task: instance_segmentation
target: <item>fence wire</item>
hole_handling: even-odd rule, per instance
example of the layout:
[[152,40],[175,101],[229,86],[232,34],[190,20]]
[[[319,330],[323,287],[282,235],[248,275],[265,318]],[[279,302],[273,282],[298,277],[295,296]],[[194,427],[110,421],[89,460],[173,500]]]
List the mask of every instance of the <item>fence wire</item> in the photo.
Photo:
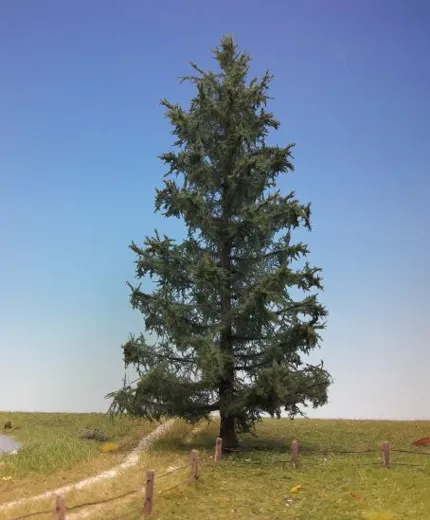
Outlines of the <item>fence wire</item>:
[[21,520],[33,517],[42,515],[43,514],[52,514],[53,512],[53,508],[51,508],[48,510],[40,511],[26,514],[18,517],[14,517],[13,519],[10,520]]
[[190,479],[188,479],[167,489],[162,491],[156,494],[158,495],[155,496],[162,496],[173,490],[182,486],[190,482]]
[[[75,505],[71,507],[65,507],[66,511],[69,512],[86,507],[95,506],[115,501],[144,491],[144,487],[136,489],[111,497],[97,501],[91,501]],[[330,455],[364,455],[374,453],[381,454],[381,449],[370,449],[360,450],[341,450],[329,449],[317,452],[305,451],[304,454],[312,456],[319,455],[323,456]],[[53,514],[54,508],[48,510],[38,511],[12,518],[11,520],[24,520],[43,515]],[[187,478],[181,482],[159,492],[155,492],[155,497],[160,497],[191,482],[193,478]],[[186,469],[192,468],[192,464],[190,463],[168,471],[160,475],[156,475],[156,482],[164,478]],[[390,452],[403,453],[411,455],[419,455],[430,456],[430,451],[428,452],[389,448]],[[390,466],[404,466],[422,468],[422,465],[414,463],[390,461]],[[291,459],[286,460],[278,460],[272,461],[268,464],[281,464],[284,468],[292,463]],[[123,515],[115,518],[114,520],[124,520],[129,517],[136,516],[136,511],[131,511]],[[381,466],[381,462],[361,462],[358,466]],[[255,461],[247,460],[245,464],[254,465],[262,465],[262,461]]]
[[[86,507],[94,506],[114,501],[124,497],[130,496],[139,492],[139,490],[135,490],[101,500],[83,503],[70,507],[65,507],[67,512],[73,511],[81,508]],[[39,511],[31,513],[26,514],[21,516],[15,517],[10,520],[22,520],[33,517],[38,516],[45,514],[52,514],[55,508],[50,508],[49,510]]]
[[137,493],[140,491],[135,489],[136,490],[126,492],[116,496],[101,500],[97,501],[88,502],[75,505],[76,506],[68,507],[66,505],[66,511],[73,511],[80,508],[93,506],[111,502]]
[[396,449],[392,449],[389,451],[401,453],[405,453],[417,455],[425,455],[429,456],[430,455],[430,451],[428,452],[420,452],[409,450]]
[[191,468],[191,464],[188,464],[183,466],[170,470],[172,471],[167,471],[163,474],[159,476],[157,474],[156,477],[157,481],[165,477],[173,474],[179,471],[184,469]]
[[[139,493],[145,490],[144,488],[140,488],[107,498],[102,500],[85,502],[69,507],[65,506],[66,511],[69,512],[86,507],[96,506],[107,503]],[[43,515],[52,514],[54,508],[50,508],[49,510],[38,511],[12,518],[11,520],[22,520]],[[156,480],[157,482],[165,477],[172,475],[178,472],[192,467],[192,464],[188,464],[168,471],[160,475],[156,475]],[[189,478],[173,486],[156,494],[156,496],[161,496],[191,481]],[[130,512],[123,516],[119,517],[114,520],[120,520],[136,513]],[[54,492],[52,496],[56,496]]]

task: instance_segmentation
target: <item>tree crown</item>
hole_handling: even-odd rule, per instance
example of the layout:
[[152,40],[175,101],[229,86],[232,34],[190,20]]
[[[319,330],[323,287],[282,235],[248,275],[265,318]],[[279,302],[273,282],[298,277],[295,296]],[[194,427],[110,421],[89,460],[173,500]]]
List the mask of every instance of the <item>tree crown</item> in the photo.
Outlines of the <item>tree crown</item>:
[[[188,237],[180,243],[157,232],[140,247],[133,242],[130,247],[136,255],[136,275],[141,282],[148,276],[155,280],[156,288],[151,294],[131,285],[131,305],[144,315],[146,331],[157,338],[151,343],[144,335],[130,338],[123,347],[125,363],[136,368],[140,376],[136,386],[128,385],[109,396],[114,398],[111,409],[154,418],[170,415],[197,420],[219,410],[222,418],[230,418],[235,430],[248,430],[263,413],[279,416],[284,408],[293,418],[308,401],[317,407],[326,403],[330,377],[323,366],[305,363],[302,358],[318,347],[327,312],[316,293],[323,288],[319,269],[311,266],[306,260],[310,250],[303,242],[293,243],[293,231],[300,226],[311,229],[311,204],[301,204],[293,192],[283,195],[275,188],[279,174],[293,171],[292,143],[284,147],[267,145],[268,132],[278,129],[280,123],[267,108],[271,76],[268,71],[261,79],[249,78],[250,56],[240,50],[230,37],[224,37],[213,53],[220,71],[205,71],[192,62],[195,75],[181,78],[194,84],[196,93],[187,110],[164,99],[162,103],[173,128],[175,150],[160,155],[167,168],[162,187],[156,191],[155,208],[166,216],[184,219]],[[300,300],[293,297],[298,291],[304,295]]]

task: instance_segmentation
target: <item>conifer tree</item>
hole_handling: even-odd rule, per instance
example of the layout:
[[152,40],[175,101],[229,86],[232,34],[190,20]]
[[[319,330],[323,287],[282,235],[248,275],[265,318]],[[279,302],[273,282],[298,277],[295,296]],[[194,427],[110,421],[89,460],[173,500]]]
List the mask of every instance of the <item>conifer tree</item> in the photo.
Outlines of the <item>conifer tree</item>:
[[285,147],[269,145],[266,137],[281,124],[267,108],[272,77],[268,72],[260,79],[249,77],[250,56],[239,49],[231,37],[224,37],[213,53],[220,70],[207,72],[192,62],[194,75],[181,78],[194,84],[196,93],[188,109],[162,99],[175,136],[175,149],[160,156],[167,168],[162,188],[156,191],[155,208],[166,216],[184,219],[188,233],[186,239],[179,243],[157,232],[140,246],[132,243],[130,248],[136,255],[136,276],[143,284],[148,276],[157,286],[151,293],[131,284],[131,305],[144,316],[146,333],[132,337],[122,346],[126,366],[133,366],[139,374],[138,381],[110,394],[111,411],[156,419],[173,415],[193,422],[219,411],[221,435],[225,449],[237,446],[237,432],[249,431],[264,413],[279,417],[285,411],[292,417],[303,413],[302,409],[309,404],[317,407],[325,404],[331,379],[322,362],[313,366],[302,358],[318,347],[327,311],[317,298],[322,286],[321,270],[307,263],[308,248],[303,242],[293,242],[293,232],[301,226],[311,230],[311,204],[301,204],[293,192],[283,195],[275,188],[278,176],[293,171],[291,143]]

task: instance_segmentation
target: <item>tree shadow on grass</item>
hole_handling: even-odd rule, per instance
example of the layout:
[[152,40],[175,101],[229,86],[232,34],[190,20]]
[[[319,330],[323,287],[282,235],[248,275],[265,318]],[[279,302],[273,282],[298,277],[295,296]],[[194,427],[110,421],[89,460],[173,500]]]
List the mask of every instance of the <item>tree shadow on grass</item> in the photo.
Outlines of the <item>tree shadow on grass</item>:
[[[171,453],[189,453],[192,448],[209,454],[214,453],[216,440],[218,433],[218,424],[215,420],[198,426],[196,431],[194,430],[197,426],[184,423],[178,423],[164,436],[157,440],[152,449],[158,451],[168,451]],[[268,454],[274,454],[283,455],[291,453],[291,444],[294,437],[275,436],[271,435],[267,437],[264,433],[260,435],[246,434],[239,435],[240,443],[238,448],[225,452],[224,457],[248,455],[260,453],[261,455]],[[314,454],[321,453],[320,447],[313,444],[299,444],[300,453],[305,453]]]
[[[189,438],[183,437],[171,437],[160,440],[158,447],[162,449],[168,449],[175,452],[188,452],[192,449],[209,452],[214,451],[217,436],[216,432],[210,431],[201,431]],[[252,452],[267,452],[286,453],[290,451],[290,443],[286,442],[282,439],[268,439],[245,436],[240,438],[240,443],[238,448],[226,451],[225,455],[234,454],[244,454]]]

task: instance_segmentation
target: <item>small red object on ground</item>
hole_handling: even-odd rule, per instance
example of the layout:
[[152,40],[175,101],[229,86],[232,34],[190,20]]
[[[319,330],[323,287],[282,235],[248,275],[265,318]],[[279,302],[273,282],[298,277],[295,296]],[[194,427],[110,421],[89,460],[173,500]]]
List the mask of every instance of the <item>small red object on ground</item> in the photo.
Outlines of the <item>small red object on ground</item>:
[[430,446],[430,437],[426,437],[418,440],[413,443],[414,445],[418,447],[419,446]]

